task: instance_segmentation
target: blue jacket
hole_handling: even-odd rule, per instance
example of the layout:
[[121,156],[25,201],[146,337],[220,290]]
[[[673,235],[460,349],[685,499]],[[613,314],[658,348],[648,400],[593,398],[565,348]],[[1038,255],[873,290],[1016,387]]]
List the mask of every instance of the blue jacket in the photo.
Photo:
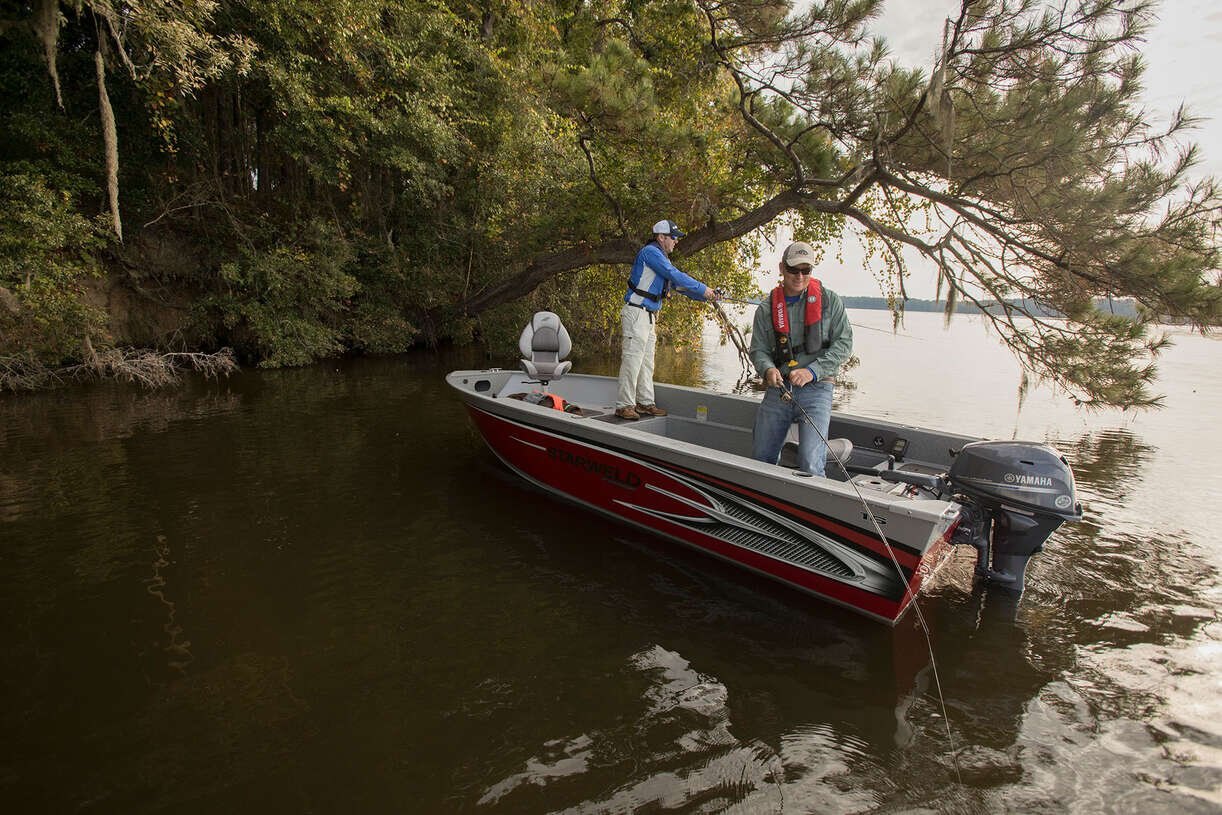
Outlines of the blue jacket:
[[[649,311],[656,312],[660,309],[663,295],[671,288],[694,300],[703,300],[706,292],[706,286],[675,267],[655,242],[650,241],[637,253],[628,283],[628,289],[623,302],[642,306]],[[637,293],[633,289],[647,292],[654,297],[647,297]]]

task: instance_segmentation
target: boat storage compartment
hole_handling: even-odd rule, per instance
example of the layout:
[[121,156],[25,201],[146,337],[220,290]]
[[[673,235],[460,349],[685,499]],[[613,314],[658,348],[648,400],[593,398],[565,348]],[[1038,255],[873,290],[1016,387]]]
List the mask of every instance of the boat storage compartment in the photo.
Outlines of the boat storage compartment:
[[[617,421],[621,427],[717,450],[721,452],[752,458],[752,429],[744,427],[672,415],[662,417],[646,417],[634,422]],[[882,481],[878,475],[880,471],[888,469],[906,470],[932,474],[940,470],[913,462],[896,463],[888,460],[888,456],[875,450],[854,447],[846,464],[855,484],[882,492],[901,494],[908,485]],[[796,443],[788,442],[782,452],[777,466],[787,469],[796,468]],[[837,481],[845,481],[845,475],[834,462],[829,461],[826,467],[826,478]]]
[[647,433],[714,449],[719,451],[750,458],[752,450],[752,434],[750,429],[736,426],[706,421],[702,422],[688,417],[670,415],[662,417],[649,417],[633,423],[631,427]]

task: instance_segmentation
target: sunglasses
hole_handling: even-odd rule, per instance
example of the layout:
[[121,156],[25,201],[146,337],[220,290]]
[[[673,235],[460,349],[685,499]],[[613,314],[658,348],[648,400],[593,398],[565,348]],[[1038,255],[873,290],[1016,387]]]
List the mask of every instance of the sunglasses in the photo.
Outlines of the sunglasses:
[[799,275],[809,275],[813,272],[810,267],[805,268],[786,266],[785,271],[792,274]]

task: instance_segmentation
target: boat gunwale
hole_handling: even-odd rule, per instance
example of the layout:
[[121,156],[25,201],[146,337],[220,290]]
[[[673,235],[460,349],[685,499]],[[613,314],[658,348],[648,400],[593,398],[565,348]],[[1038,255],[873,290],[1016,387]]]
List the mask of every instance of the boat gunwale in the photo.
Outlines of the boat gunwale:
[[[819,478],[715,448],[644,431],[635,424],[598,421],[598,417],[577,415],[516,400],[502,399],[457,383],[465,374],[468,379],[473,374],[505,374],[507,381],[524,374],[512,369],[495,369],[454,371],[447,375],[447,382],[464,396],[464,401],[498,406],[491,414],[530,417],[524,424],[543,427],[553,431],[582,426],[593,418],[592,431],[581,436],[597,437],[603,435],[632,442],[624,451],[639,455],[652,455],[650,451],[673,450],[720,467],[727,466],[768,480],[788,492],[825,494],[859,503],[863,497],[872,510],[909,517],[915,521],[938,523],[949,508],[960,506],[956,501],[925,498],[921,499],[870,490],[860,496],[852,484],[833,479]],[[883,426],[889,429],[903,429],[930,432],[923,428],[833,411],[833,418]],[[757,402],[736,394],[724,394],[687,386],[658,383],[654,388],[674,388],[717,398]],[[807,511],[812,508],[794,497],[774,493],[775,498]],[[570,374],[565,377],[602,381],[614,378],[587,374]],[[873,528],[854,526],[861,532],[874,536]],[[978,441],[971,437],[963,437],[965,441]],[[726,427],[738,427],[722,423]]]
[[[641,457],[647,466],[687,470],[696,475],[752,492],[769,503],[788,506],[784,511],[817,516],[879,542],[875,527],[858,525],[841,515],[819,510],[799,496],[813,492],[855,504],[860,515],[862,495],[849,483],[803,475],[738,454],[664,435],[637,431],[638,423],[599,421],[608,414],[574,414],[517,399],[497,398],[514,380],[539,384],[516,371],[501,369],[452,371],[445,379],[459,394],[465,406],[497,420],[602,449],[611,454]],[[483,439],[495,457],[519,477],[552,495],[607,517],[654,534],[766,578],[777,580],[793,589],[892,626],[902,619],[925,587],[950,559],[947,537],[953,525],[934,535],[958,502],[874,493],[866,505],[872,513],[906,516],[916,529],[928,528],[929,532],[916,546],[893,536],[883,536],[905,591],[894,602],[894,615],[867,610],[864,606],[721,553],[654,526],[611,511],[532,476],[508,461],[488,438]],[[708,397],[753,403],[757,401],[740,395],[715,393],[704,389],[658,383],[657,389],[680,389]],[[806,565],[764,555],[777,564],[806,571],[817,578],[853,586]],[[477,391],[470,379],[497,374],[498,390]],[[761,477],[763,484],[754,484],[716,472],[724,468]],[[928,432],[914,427],[850,416],[863,423]],[[900,568],[894,557],[899,550],[914,561],[909,569]],[[576,373],[573,377],[605,384],[614,378]],[[674,451],[690,461],[664,461],[658,452]],[[867,595],[882,599],[882,595],[866,590]],[[674,417],[696,422],[689,416]],[[724,424],[740,430],[739,424]],[[833,414],[844,419],[848,414]]]

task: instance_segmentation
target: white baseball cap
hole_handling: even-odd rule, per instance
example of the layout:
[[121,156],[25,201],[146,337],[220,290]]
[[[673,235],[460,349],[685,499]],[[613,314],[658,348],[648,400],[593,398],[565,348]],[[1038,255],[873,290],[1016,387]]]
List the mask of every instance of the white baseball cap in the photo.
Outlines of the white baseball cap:
[[686,233],[681,230],[672,220],[662,220],[654,224],[652,231],[655,234],[664,234],[676,239],[685,237]]

